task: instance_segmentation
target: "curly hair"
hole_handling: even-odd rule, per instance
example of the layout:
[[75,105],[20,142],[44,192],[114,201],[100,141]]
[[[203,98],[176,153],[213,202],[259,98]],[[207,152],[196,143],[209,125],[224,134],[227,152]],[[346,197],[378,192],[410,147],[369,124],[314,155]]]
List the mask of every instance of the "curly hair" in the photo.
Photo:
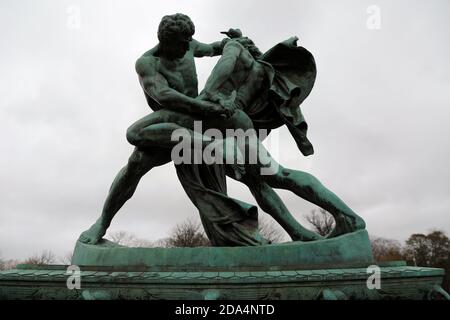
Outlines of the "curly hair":
[[193,23],[190,18],[186,15],[179,13],[176,14],[164,16],[161,21],[158,28],[158,38],[160,42],[167,42],[176,37],[180,35],[184,36],[187,38],[191,37],[195,32],[195,27]]

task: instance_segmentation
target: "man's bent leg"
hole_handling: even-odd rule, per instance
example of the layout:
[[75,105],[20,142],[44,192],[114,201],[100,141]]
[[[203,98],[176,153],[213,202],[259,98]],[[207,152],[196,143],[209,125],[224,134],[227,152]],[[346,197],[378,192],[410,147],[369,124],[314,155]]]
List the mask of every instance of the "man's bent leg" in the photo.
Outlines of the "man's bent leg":
[[[210,146],[210,150],[215,150],[215,156],[217,160],[221,159],[220,163],[227,162],[228,158],[236,160],[229,164],[238,176],[243,174],[244,167],[238,164],[237,159],[242,159],[241,151],[235,145],[233,137],[222,139],[224,137],[212,137],[205,135],[201,132],[194,131],[194,121],[201,121],[196,118],[183,113],[167,110],[159,110],[135,122],[127,131],[127,138],[130,143],[138,147],[150,147],[154,146],[171,149],[179,143],[180,139],[191,142],[190,146],[193,150],[193,154],[199,152],[202,159],[204,147]],[[209,119],[208,121],[202,122],[203,129],[209,129],[211,123],[216,124],[219,130],[224,130],[228,125],[232,128],[232,120]],[[177,138],[172,141],[172,137],[175,130],[177,130]],[[200,147],[199,151],[194,149]]]
[[[261,209],[273,217],[289,235],[294,241],[309,241],[318,240],[322,238],[321,236],[305,228],[294,218],[275,191],[265,182],[261,178],[260,176],[256,177],[247,172],[245,176],[238,181],[243,182],[248,187]],[[232,178],[238,180],[233,176],[233,172],[227,168],[227,175]]]
[[142,176],[146,174],[151,168],[170,162],[170,152],[164,149],[154,148],[143,151],[136,148],[130,157],[127,165],[120,170],[113,182],[103,208],[102,213],[98,220],[87,230],[81,234],[79,240],[84,243],[95,244],[106,234],[106,231],[115,215],[128,199],[132,197]]
[[332,237],[351,232],[365,228],[365,222],[335,194],[329,190],[316,178],[310,174],[301,171],[284,168],[280,166],[277,174],[262,176],[268,184],[273,187],[293,191],[296,195],[328,211],[334,218],[336,222],[336,226],[332,232],[328,237]]
[[148,115],[137,121],[127,129],[127,139],[131,144],[141,148],[153,147],[170,148],[178,144],[179,140],[172,140],[172,135],[175,130],[179,130],[178,132],[182,137],[181,138],[189,140],[193,142],[196,141],[195,145],[206,146],[211,139],[208,138],[199,133],[193,131],[194,123],[197,119],[187,114],[168,110],[159,110]]

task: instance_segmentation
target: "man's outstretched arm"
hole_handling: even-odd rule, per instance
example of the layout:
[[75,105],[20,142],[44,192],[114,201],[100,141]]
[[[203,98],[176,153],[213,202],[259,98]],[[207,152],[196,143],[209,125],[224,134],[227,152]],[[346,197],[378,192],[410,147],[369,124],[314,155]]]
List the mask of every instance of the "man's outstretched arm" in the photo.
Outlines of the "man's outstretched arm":
[[194,39],[190,42],[192,43],[192,47],[194,54],[195,57],[211,57],[221,55],[222,53],[223,48],[228,39],[226,39],[208,44],[202,43]]
[[136,70],[139,76],[140,83],[146,94],[163,107],[172,110],[192,114],[212,114],[217,115],[226,114],[227,111],[219,105],[206,101],[204,101],[187,96],[169,87],[167,80],[159,73],[156,70],[153,59],[149,58],[140,58],[136,64]]

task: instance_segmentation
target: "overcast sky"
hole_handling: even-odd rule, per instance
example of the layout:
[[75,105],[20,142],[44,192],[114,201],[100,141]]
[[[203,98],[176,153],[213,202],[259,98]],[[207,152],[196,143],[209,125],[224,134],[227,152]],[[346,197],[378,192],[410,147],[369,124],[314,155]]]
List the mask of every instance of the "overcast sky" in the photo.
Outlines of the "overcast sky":
[[[437,227],[450,234],[450,61],[450,4],[449,0],[341,1],[241,1],[154,1],[0,0],[0,149],[0,250],[4,258],[23,258],[46,249],[62,255],[72,250],[78,235],[98,217],[111,182],[117,172],[126,162],[133,148],[126,140],[125,133],[129,125],[149,112],[134,69],[134,63],[139,56],[157,43],[156,31],[162,15],[180,12],[190,15],[196,26],[195,38],[203,42],[211,42],[221,39],[220,31],[237,26],[264,51],[290,36],[297,35],[300,43],[314,54],[318,69],[316,85],[302,108],[310,127],[309,136],[315,148],[316,154],[307,158],[301,155],[286,128],[279,131],[278,159],[284,166],[311,172],[366,220],[370,234],[404,241],[411,233],[425,233]],[[178,182],[173,164],[153,169],[142,181],[135,195],[124,207],[114,221],[110,231],[123,230],[149,240],[165,237],[176,223],[199,215]],[[314,206],[285,191],[279,191],[281,196],[296,217],[302,221]],[[217,58],[205,58],[196,60],[201,87],[204,83]],[[255,204],[247,189],[236,182],[229,182],[230,195]],[[381,11],[380,29],[369,29],[367,8],[376,4]]]

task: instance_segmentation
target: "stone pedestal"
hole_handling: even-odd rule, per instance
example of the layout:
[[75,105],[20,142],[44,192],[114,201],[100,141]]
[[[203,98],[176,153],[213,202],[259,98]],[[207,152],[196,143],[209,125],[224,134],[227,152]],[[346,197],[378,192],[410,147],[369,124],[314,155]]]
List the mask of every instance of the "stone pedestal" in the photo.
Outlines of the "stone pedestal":
[[250,247],[206,247],[184,248],[133,248],[120,246],[104,239],[98,245],[87,245],[77,241],[72,260],[72,264],[84,267],[88,266],[141,267],[145,267],[155,271],[206,271],[210,270],[221,271],[234,271],[253,270],[271,271],[297,269],[315,269],[327,267],[339,268],[354,267],[365,267],[373,263],[370,241],[366,229],[334,238],[319,241],[305,242],[289,242],[285,243]]
[[203,271],[179,272],[160,272],[136,270],[116,270],[97,268],[81,269],[81,289],[67,289],[67,280],[69,276],[66,272],[66,266],[22,266],[18,269],[0,272],[0,299],[86,299],[91,300],[102,299],[162,299],[185,300],[221,299],[240,300],[269,299],[324,299],[328,300],[341,299],[418,299],[449,298],[440,287],[444,273],[442,269],[396,266],[381,267],[381,288],[370,290],[366,284],[369,275],[366,268],[327,269],[272,271]]
[[107,241],[95,246],[77,243],[72,263],[80,268],[79,279],[81,288],[70,290],[66,283],[77,275],[66,271],[68,266],[44,266],[22,265],[16,269],[0,272],[0,299],[175,299],[218,299],[241,300],[268,299],[426,299],[450,298],[440,287],[444,274],[443,269],[409,267],[403,262],[393,262],[380,265],[380,289],[368,289],[367,281],[374,271],[366,267],[374,265],[366,230],[318,242],[301,243],[297,242],[256,247],[152,248],[126,248]]

